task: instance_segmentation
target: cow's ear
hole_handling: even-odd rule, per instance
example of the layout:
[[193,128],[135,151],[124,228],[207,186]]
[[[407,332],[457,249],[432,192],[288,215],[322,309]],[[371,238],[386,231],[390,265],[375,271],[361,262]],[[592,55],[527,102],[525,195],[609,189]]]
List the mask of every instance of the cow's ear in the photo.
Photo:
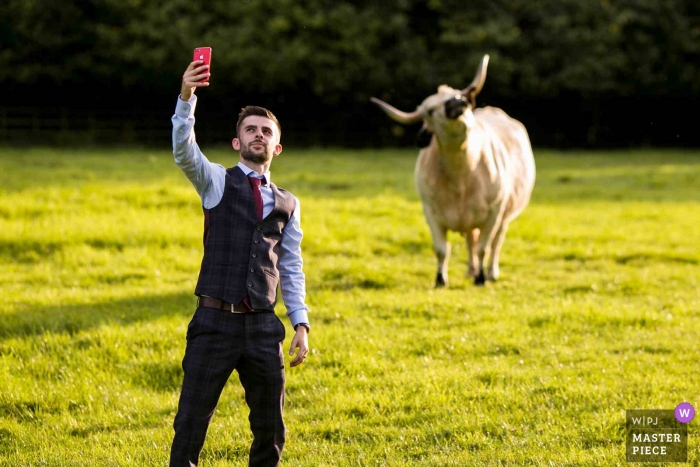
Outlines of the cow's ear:
[[432,137],[432,133],[424,125],[417,134],[415,139],[415,143],[418,148],[424,148],[430,145]]

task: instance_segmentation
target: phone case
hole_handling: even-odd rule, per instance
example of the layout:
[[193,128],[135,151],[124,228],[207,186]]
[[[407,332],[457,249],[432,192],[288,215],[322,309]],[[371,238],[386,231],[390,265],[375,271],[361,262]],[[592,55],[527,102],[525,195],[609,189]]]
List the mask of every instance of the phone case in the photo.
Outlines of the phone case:
[[[193,60],[201,60],[205,63],[202,63],[210,66],[209,71],[211,73],[211,54],[212,50],[211,47],[199,47],[194,49]],[[205,82],[209,80],[209,77],[205,77],[201,82]]]

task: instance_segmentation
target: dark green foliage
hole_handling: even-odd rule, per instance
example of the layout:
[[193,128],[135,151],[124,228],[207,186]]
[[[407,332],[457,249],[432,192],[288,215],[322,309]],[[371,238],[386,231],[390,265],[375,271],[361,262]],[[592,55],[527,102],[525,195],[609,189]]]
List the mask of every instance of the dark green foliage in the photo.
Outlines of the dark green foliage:
[[9,0],[0,5],[0,84],[10,92],[5,106],[66,106],[121,108],[161,108],[168,114],[194,46],[213,46],[212,86],[203,93],[211,119],[206,126],[227,129],[240,106],[254,102],[275,109],[298,142],[364,145],[395,142],[412,143],[413,131],[400,131],[367,102],[370,95],[379,97],[409,111],[442,83],[461,88],[470,82],[481,55],[491,54],[487,83],[478,102],[499,106],[526,123],[536,143],[562,145],[665,143],[683,145],[700,143],[689,124],[676,116],[700,97],[700,4],[692,0],[537,0],[390,0],[385,2],[309,0],[255,0],[215,1],[67,0],[60,2]]

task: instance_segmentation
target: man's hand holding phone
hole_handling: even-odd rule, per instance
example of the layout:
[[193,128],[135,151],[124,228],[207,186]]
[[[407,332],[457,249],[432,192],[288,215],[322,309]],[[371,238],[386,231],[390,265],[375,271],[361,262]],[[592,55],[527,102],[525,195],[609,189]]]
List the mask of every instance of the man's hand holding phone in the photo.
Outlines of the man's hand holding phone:
[[201,60],[195,60],[187,68],[183,76],[181,92],[180,98],[184,101],[188,101],[195,92],[196,88],[201,87],[209,86],[209,81],[204,82],[202,79],[209,77],[209,65],[203,65]]
[[[194,93],[197,87],[202,87],[209,86],[211,52],[211,48],[199,48],[195,50],[195,59],[187,68],[183,76],[181,92],[180,98],[184,101],[188,101]],[[201,50],[205,50],[205,55],[201,55]],[[204,59],[199,59],[200,56]]]

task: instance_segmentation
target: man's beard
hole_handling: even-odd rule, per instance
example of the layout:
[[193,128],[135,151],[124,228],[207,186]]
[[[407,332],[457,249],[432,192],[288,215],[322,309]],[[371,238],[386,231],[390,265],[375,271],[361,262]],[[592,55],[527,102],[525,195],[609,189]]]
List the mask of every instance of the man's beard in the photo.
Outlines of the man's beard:
[[250,147],[252,143],[242,147],[240,152],[243,159],[250,162],[257,164],[264,164],[268,162],[272,159],[272,155],[268,148],[266,144],[262,143],[264,150],[262,153],[258,153],[254,152]]

